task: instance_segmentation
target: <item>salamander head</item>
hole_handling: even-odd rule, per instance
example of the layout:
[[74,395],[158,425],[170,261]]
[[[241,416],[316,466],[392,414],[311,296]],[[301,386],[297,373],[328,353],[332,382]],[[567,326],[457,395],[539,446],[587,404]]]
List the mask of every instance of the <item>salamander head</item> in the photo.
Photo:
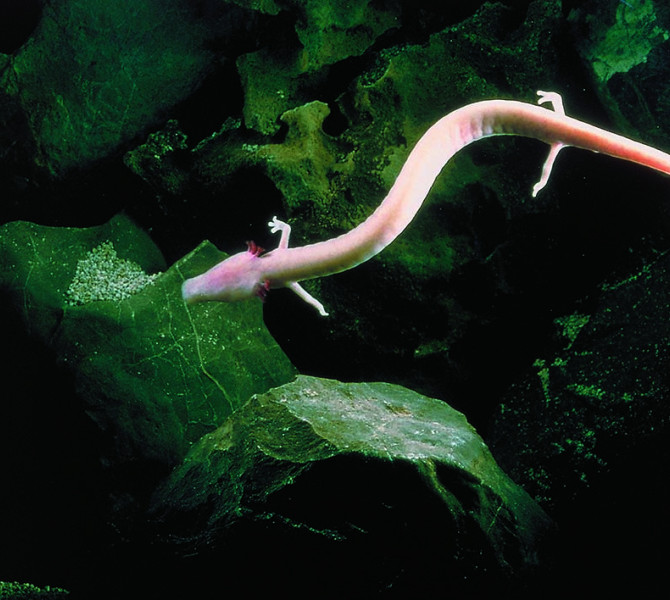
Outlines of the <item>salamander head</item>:
[[260,265],[263,249],[248,241],[248,250],[233,255],[216,265],[201,275],[188,279],[182,284],[182,295],[185,301],[190,304],[205,301],[220,301],[231,302],[245,300],[255,297],[264,299],[269,285],[263,280]]

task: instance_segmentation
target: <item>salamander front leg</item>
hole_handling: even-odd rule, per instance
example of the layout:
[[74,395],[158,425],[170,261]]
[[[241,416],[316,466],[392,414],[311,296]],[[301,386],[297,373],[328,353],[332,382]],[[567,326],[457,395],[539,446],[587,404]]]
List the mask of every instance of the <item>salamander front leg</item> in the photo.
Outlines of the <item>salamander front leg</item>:
[[281,232],[280,240],[278,246],[279,249],[287,248],[289,240],[291,229],[290,225],[278,219],[275,215],[268,224],[270,228],[271,233]]
[[304,289],[304,288],[294,281],[286,286],[290,289],[306,302],[317,309],[317,310],[321,316],[329,316],[325,309],[322,303],[321,303]]
[[[291,230],[290,225],[280,220],[276,216],[268,223],[271,233],[281,232],[280,240],[278,245],[278,249],[287,249]],[[320,315],[325,316],[329,316],[322,304],[295,281],[286,285],[290,289],[306,302],[317,309]]]

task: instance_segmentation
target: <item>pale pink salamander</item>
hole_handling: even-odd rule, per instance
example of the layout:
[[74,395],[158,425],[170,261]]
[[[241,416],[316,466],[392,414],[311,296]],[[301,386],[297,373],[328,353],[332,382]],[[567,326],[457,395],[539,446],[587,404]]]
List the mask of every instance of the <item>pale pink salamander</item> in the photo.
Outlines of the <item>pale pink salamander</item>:
[[545,186],[557,154],[564,146],[572,146],[635,162],[670,175],[670,155],[654,148],[604,130],[565,115],[560,94],[538,91],[539,103],[550,102],[554,110],[516,101],[498,100],[483,101],[467,105],[445,116],[428,129],[411,152],[386,198],[366,220],[350,231],[332,239],[295,248],[288,248],[290,226],[275,217],[269,224],[272,232],[282,232],[277,249],[265,253],[252,243],[248,243],[248,250],[231,256],[200,275],[185,281],[182,288],[183,298],[189,303],[204,301],[236,301],[265,296],[269,289],[288,287],[317,309],[321,315],[327,315],[323,305],[300,286],[298,281],[325,276],[351,269],[379,253],[405,229],[420,208],[433,183],[448,160],[462,148],[474,141],[494,135],[519,135],[538,139],[550,144],[550,153],[543,167],[541,179],[533,188],[533,197]]

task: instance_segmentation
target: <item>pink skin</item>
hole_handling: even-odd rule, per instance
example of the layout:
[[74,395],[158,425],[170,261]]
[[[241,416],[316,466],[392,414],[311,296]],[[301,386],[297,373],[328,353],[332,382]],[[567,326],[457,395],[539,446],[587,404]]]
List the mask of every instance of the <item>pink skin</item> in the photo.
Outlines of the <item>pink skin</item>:
[[289,287],[323,315],[327,314],[323,306],[296,282],[349,270],[376,255],[395,239],[413,219],[443,167],[454,154],[473,141],[496,135],[518,135],[537,139],[550,144],[549,157],[545,163],[540,181],[534,186],[533,197],[546,185],[556,155],[563,147],[572,146],[635,162],[670,175],[670,155],[648,146],[569,117],[564,114],[560,95],[539,91],[539,103],[550,102],[554,110],[515,101],[493,100],[474,103],[452,112],[433,125],[416,144],[387,196],[375,211],[362,223],[347,233],[328,240],[300,247],[288,248],[290,226],[274,218],[269,224],[272,232],[282,231],[278,249],[262,255],[254,244],[249,244],[249,251],[236,254],[218,264],[203,274],[185,281],[182,290],[184,299],[189,303],[212,300],[235,301],[264,296],[269,288]]
[[263,253],[263,249],[257,246],[252,242],[247,242],[248,251],[238,253],[219,263],[200,276],[186,280],[182,287],[182,294],[185,300],[190,303],[213,300],[231,302],[249,299],[254,296],[258,296],[264,299],[268,288],[264,280],[257,278],[259,256]]

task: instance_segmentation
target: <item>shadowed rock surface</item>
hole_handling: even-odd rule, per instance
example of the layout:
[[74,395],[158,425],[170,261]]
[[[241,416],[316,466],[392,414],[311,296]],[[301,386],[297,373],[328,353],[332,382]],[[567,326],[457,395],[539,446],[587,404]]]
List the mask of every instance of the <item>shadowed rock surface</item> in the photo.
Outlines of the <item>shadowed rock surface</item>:
[[[203,437],[154,495],[152,511],[166,544],[180,555],[199,554],[202,559],[249,579],[249,592],[271,591],[277,576],[300,564],[301,578],[293,583],[296,593],[305,592],[318,582],[329,581],[324,597],[340,597],[355,588],[362,598],[385,588],[390,594],[437,592],[431,572],[439,568],[445,592],[517,589],[538,564],[552,523],[536,504],[500,470],[485,445],[463,415],[442,402],[394,385],[379,383],[344,383],[299,375],[296,381],[255,396],[216,431]],[[247,564],[247,556],[261,547],[265,579],[254,578],[255,563]]]

